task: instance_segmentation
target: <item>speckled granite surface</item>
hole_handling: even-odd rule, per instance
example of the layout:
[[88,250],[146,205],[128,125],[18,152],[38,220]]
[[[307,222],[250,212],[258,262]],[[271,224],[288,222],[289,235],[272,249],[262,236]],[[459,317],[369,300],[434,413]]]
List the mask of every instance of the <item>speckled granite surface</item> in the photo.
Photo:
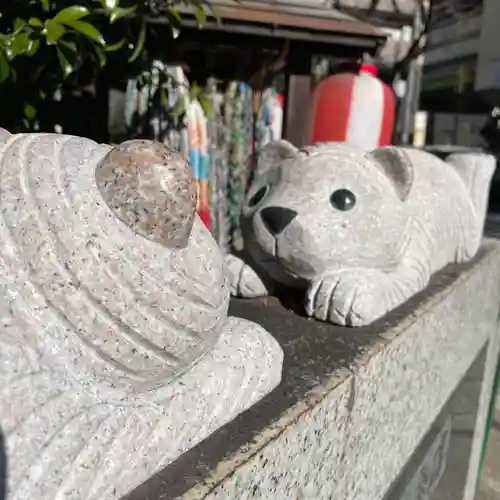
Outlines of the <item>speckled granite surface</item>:
[[126,500],[197,499],[217,499],[276,498],[374,500],[382,499],[397,477],[479,352],[488,345],[496,345],[500,297],[500,244],[487,240],[473,264],[448,268],[434,278],[431,287],[398,310],[372,326],[355,330],[319,323],[296,316],[272,300],[244,302],[235,300],[231,307],[233,315],[256,320],[274,336],[282,346],[285,357],[282,383],[262,401],[185,454],[130,495]]
[[481,389],[484,380],[485,366],[487,358],[487,346],[485,345],[437,417],[394,484],[383,500],[463,500],[466,490],[468,467],[474,440],[474,431],[479,413]]
[[331,142],[314,144],[298,149],[286,140],[270,142],[259,153],[259,159],[247,199],[243,205],[241,227],[245,248],[251,258],[237,264],[236,256],[227,257],[232,296],[248,298],[263,297],[277,284],[304,290],[303,306],[308,316],[339,325],[366,326],[393,310],[429,284],[432,275],[452,263],[466,263],[476,255],[481,243],[490,182],[496,167],[495,157],[483,154],[452,154],[443,161],[435,156],[414,148],[384,147],[367,152],[348,144]]
[[116,500],[136,487],[271,391],[281,380],[282,351],[276,341],[257,324],[237,318],[228,318],[229,292],[221,250],[195,211],[195,191],[187,161],[164,145],[146,141],[132,141],[113,148],[86,139],[56,134],[10,134],[0,129],[0,430],[5,442],[5,457],[0,450],[0,490],[3,482],[3,464],[7,461],[8,500]]

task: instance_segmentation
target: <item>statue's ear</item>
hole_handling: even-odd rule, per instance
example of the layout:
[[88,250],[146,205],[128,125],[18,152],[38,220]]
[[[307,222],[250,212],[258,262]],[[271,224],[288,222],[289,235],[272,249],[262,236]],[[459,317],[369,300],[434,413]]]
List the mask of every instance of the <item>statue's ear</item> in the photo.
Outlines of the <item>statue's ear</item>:
[[280,166],[282,162],[288,159],[297,157],[299,153],[299,150],[289,142],[285,140],[277,140],[265,145],[260,152],[257,163],[257,173],[261,174],[269,170],[274,167]]
[[398,197],[404,202],[409,195],[414,179],[414,168],[411,159],[404,149],[393,147],[382,147],[367,153],[366,158],[372,161],[388,178],[393,184]]

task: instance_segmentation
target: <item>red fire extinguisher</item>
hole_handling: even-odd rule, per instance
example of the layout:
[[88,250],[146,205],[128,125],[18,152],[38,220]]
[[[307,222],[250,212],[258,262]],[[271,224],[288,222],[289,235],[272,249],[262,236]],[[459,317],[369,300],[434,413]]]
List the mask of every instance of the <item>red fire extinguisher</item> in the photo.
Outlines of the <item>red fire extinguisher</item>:
[[330,76],[320,83],[314,91],[312,102],[309,139],[309,143],[334,141],[345,142],[369,151],[377,147],[391,144],[395,113],[395,103],[392,89],[377,78],[377,71],[375,65],[368,63],[361,63],[352,71],[346,71]]

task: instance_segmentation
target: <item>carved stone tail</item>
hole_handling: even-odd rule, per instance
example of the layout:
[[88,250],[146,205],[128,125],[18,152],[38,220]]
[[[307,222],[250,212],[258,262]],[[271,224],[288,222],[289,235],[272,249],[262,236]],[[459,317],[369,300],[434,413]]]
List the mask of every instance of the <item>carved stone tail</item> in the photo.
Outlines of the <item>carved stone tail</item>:
[[492,155],[477,153],[456,153],[447,157],[446,162],[453,166],[462,178],[471,196],[472,201],[476,209],[478,227],[482,235],[487,212],[487,208],[491,182],[496,168],[496,159]]
[[124,143],[112,149],[97,166],[95,172],[96,183],[105,201],[117,218],[129,226],[136,233],[170,248],[186,246],[190,235],[195,216],[196,202],[196,188],[186,159],[179,153],[160,143],[143,140],[132,140]]

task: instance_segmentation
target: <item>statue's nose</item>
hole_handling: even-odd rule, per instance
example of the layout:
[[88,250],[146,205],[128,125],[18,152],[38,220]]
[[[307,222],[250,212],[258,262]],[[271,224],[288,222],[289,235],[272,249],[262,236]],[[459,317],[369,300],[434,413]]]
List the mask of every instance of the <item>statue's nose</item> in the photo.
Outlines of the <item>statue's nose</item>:
[[293,210],[287,208],[281,207],[271,206],[263,209],[260,214],[262,220],[267,229],[274,235],[280,234],[290,223],[298,214]]

